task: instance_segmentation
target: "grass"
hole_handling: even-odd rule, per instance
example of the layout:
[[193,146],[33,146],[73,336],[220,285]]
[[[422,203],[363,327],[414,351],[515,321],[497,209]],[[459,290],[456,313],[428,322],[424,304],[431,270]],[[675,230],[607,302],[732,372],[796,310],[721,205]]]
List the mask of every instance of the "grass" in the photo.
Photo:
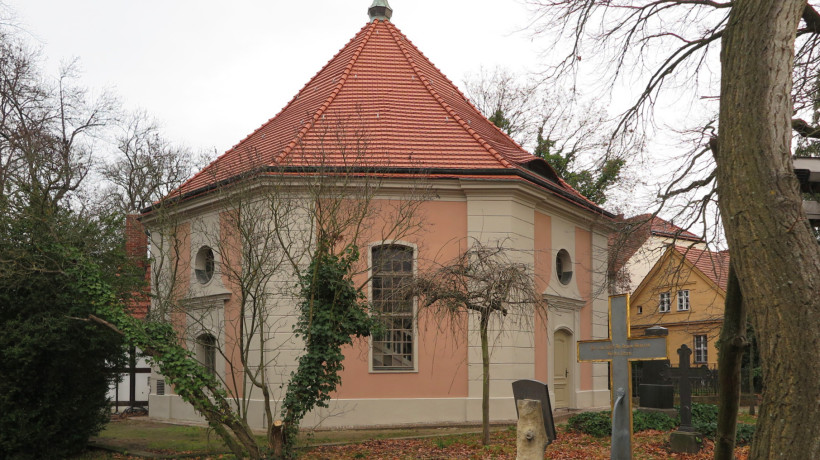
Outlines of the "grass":
[[[394,459],[414,459],[418,458],[441,459],[515,459],[516,430],[514,426],[493,428],[491,444],[483,447],[478,428],[437,428],[323,431],[303,435],[301,443],[305,448],[300,456],[302,460]],[[139,419],[129,419],[111,422],[95,441],[118,449],[126,454],[117,454],[99,451],[90,451],[72,460],[135,459],[141,454],[160,455],[167,458],[233,459],[219,439],[206,427],[173,425]],[[558,440],[547,448],[547,458],[559,459],[572,458],[597,459],[609,459],[609,437],[596,437],[568,431],[566,426],[558,426]],[[672,457],[668,448],[669,431],[645,431],[634,435],[634,459],[658,460]],[[711,458],[713,445],[707,440],[703,451],[695,455],[675,455],[677,459],[696,460]],[[748,457],[748,446],[737,450],[737,458],[744,459]],[[753,423],[755,419],[743,413],[739,420]],[[263,435],[259,435],[260,444],[264,445]]]
[[163,424],[131,419],[119,421],[114,421],[108,424],[105,429],[97,438],[98,442],[124,451],[140,452],[202,454],[209,455],[227,452],[227,448],[218,436],[209,429],[203,427]]
[[[93,443],[136,455],[149,455],[200,457],[208,458],[228,454],[228,449],[217,435],[210,428],[199,426],[177,425],[155,422],[140,418],[113,420],[97,437],[92,439]],[[300,446],[309,447],[324,444],[345,444],[413,437],[432,437],[445,440],[441,441],[444,450],[452,441],[441,437],[476,430],[476,428],[454,427],[456,428],[407,428],[303,432],[300,436]],[[95,450],[74,458],[74,460],[92,460],[129,457]],[[256,435],[260,445],[266,445],[264,433]],[[494,431],[505,427],[493,427]]]

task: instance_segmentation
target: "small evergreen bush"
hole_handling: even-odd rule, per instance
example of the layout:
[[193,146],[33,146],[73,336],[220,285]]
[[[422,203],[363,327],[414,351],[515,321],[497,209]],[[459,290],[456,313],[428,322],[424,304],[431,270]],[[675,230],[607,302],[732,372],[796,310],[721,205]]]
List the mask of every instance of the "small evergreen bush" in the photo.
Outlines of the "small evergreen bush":
[[[568,421],[568,425],[571,430],[599,437],[611,436],[611,411],[601,411],[599,412],[587,412],[578,414],[571,417]],[[633,428],[634,432],[644,431],[652,429],[656,430],[667,431],[676,427],[678,423],[676,419],[674,419],[663,413],[645,412],[635,410],[633,413]]]
[[598,437],[605,437],[611,434],[611,411],[601,411],[599,412],[585,412],[571,416],[568,421],[569,430],[580,432]]
[[737,427],[736,442],[737,445],[745,445],[751,443],[756,429],[756,425],[743,423],[739,423]]
[[717,428],[718,410],[718,406],[711,404],[692,403],[692,423],[694,430],[708,438],[713,439],[716,433]]
[[[587,434],[598,437],[611,436],[611,411],[601,411],[599,412],[586,412],[574,415],[568,419],[568,426],[570,430]],[[649,430],[669,431],[674,429],[681,423],[678,417],[673,418],[663,413],[657,412],[647,412],[635,410],[633,414],[633,428],[634,432]],[[692,408],[692,423],[695,430],[706,438],[714,439],[717,429],[717,421],[718,409],[717,405],[693,403]],[[751,424],[739,423],[737,429],[737,435],[736,440],[738,445],[750,444],[755,431],[755,425]]]
[[648,430],[653,430],[668,431],[676,428],[679,424],[677,417],[673,418],[666,414],[661,412],[653,412],[637,410],[633,412],[633,428],[634,432],[638,432]]

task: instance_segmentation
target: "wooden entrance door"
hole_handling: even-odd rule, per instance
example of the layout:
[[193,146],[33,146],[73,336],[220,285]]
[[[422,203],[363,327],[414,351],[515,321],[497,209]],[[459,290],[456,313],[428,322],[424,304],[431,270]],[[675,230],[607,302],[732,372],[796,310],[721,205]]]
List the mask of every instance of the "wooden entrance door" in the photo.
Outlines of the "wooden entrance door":
[[555,408],[566,408],[570,406],[570,393],[572,380],[570,355],[572,339],[570,334],[564,330],[560,330],[555,332],[554,341],[554,384]]

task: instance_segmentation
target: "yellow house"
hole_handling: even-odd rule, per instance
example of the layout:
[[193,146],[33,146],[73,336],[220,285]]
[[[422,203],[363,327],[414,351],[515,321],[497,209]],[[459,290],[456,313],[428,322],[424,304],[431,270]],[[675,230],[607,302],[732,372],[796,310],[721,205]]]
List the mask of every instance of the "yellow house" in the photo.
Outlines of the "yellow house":
[[678,246],[670,246],[632,294],[630,310],[631,333],[633,337],[642,336],[648,327],[661,326],[669,329],[668,354],[673,365],[677,365],[677,348],[686,343],[693,351],[691,361],[692,365],[707,365],[711,368],[717,365],[717,350],[716,345],[722,323],[729,265],[729,251],[716,252]]

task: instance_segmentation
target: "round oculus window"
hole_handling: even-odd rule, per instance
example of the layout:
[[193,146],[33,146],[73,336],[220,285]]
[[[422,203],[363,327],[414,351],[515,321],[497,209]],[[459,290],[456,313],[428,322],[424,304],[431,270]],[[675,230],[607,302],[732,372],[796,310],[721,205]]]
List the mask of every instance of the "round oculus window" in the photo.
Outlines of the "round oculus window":
[[207,284],[212,278],[214,274],[215,264],[215,259],[213,250],[207,246],[203,246],[198,251],[195,258],[194,268],[197,281],[201,284]]
[[567,250],[561,249],[556,256],[556,274],[561,284],[568,285],[572,278],[572,260]]

